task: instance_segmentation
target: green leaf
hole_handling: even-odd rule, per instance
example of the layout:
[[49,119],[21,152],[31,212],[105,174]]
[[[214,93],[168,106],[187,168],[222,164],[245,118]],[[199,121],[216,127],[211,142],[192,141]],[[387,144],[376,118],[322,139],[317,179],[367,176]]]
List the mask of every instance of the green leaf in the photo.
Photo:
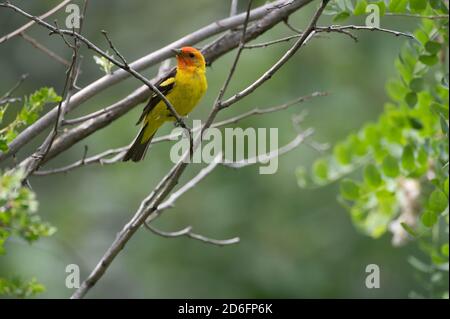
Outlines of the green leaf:
[[333,19],[334,22],[342,22],[346,20],[350,17],[350,13],[346,11],[342,12],[336,15]]
[[19,278],[7,279],[0,277],[0,295],[8,296],[18,298],[27,298],[32,297],[36,295],[45,291],[45,287],[41,284],[37,282],[35,278],[34,278],[28,282],[25,282]]
[[441,247],[441,251],[442,255],[443,255],[448,258],[449,256],[449,244],[447,243],[443,244]]
[[343,198],[347,200],[356,200],[359,198],[360,194],[360,188],[358,184],[357,184],[353,181],[349,179],[344,179],[340,184],[340,191]]
[[421,121],[420,121],[416,118],[412,117],[408,117],[409,122],[411,127],[416,130],[420,130],[424,127]]
[[364,178],[366,182],[366,184],[373,188],[375,188],[379,187],[382,183],[382,179],[381,175],[375,165],[371,164],[370,164],[365,167],[364,172]]
[[351,159],[352,157],[349,148],[343,143],[339,143],[334,147],[333,152],[333,154],[338,162],[339,163],[343,165],[347,165],[351,163]]
[[449,179],[448,176],[444,183],[444,187],[443,188],[445,193],[448,198],[449,194]]
[[353,13],[355,16],[362,15],[366,13],[367,1],[365,0],[359,0],[356,5],[354,10]]
[[404,230],[410,235],[415,238],[417,238],[419,235],[413,228],[404,222],[402,222],[400,223]]
[[427,0],[409,0],[409,2],[410,8],[414,11],[421,11],[425,9],[427,4]]
[[424,46],[430,40],[429,35],[429,34],[422,29],[417,29],[414,33],[414,35],[419,42]]
[[328,164],[326,160],[324,159],[319,159],[315,161],[313,165],[313,170],[314,174],[318,179],[322,180],[326,180],[328,177]]
[[413,108],[417,103],[418,99],[418,97],[416,93],[414,92],[410,92],[405,96],[405,100],[409,107]]
[[[433,251],[431,255],[431,257],[433,264],[437,265],[441,265],[448,262],[448,260],[440,255],[437,251]],[[431,281],[436,282],[441,281],[442,273],[436,273],[432,275]]]
[[430,5],[433,9],[438,10],[440,10],[447,11],[444,2],[441,0],[429,0]]
[[353,150],[353,151],[355,155],[360,157],[366,155],[368,150],[366,142],[359,137],[359,136],[355,134],[351,134],[348,138],[348,147]]
[[447,207],[448,205],[448,199],[445,193],[439,189],[435,189],[431,194],[429,199],[428,202],[428,208],[434,212],[438,214],[442,213]]
[[442,44],[438,42],[434,41],[428,41],[425,45],[425,49],[432,55],[434,55],[438,53],[441,49],[442,48]]
[[380,12],[380,16],[384,16],[386,11],[386,5],[384,1],[377,1],[379,2],[375,3],[379,8]]
[[398,176],[400,172],[398,161],[397,159],[390,155],[389,155],[387,156],[386,156],[383,162],[382,167],[384,175],[388,176],[389,177],[394,178]]
[[388,94],[393,100],[398,101],[402,101],[409,90],[403,85],[401,81],[397,80],[392,80],[392,79],[387,82],[386,87]]
[[401,161],[402,166],[406,171],[410,172],[414,171],[416,167],[415,162],[415,157],[413,148],[409,145],[404,148]]
[[407,8],[408,0],[391,0],[389,4],[389,11],[390,11],[394,13],[405,13]]
[[93,58],[95,62],[95,63],[99,65],[101,70],[107,74],[111,74],[112,72],[113,63],[103,56],[98,56],[94,55]]
[[421,219],[421,220],[424,226],[428,227],[432,227],[436,224],[437,220],[438,219],[436,214],[433,212],[429,210],[427,210],[422,214]]
[[364,136],[367,142],[372,145],[376,145],[378,142],[380,137],[380,133],[376,125],[372,124],[368,124],[363,128],[364,134]]
[[432,103],[430,107],[431,107],[431,109],[439,115],[441,115],[448,119],[449,116],[449,111],[448,107],[445,106],[441,104],[437,103]]
[[2,136],[0,136],[0,151],[4,152],[8,151],[8,144],[6,139]]
[[0,108],[0,124],[2,123],[4,115],[8,107],[8,105],[5,106],[1,107]]
[[432,66],[438,63],[438,57],[435,55],[422,55],[419,57],[419,61],[428,66]]
[[415,92],[419,92],[423,89],[424,83],[424,82],[423,78],[415,78],[410,82],[409,87],[410,89]]

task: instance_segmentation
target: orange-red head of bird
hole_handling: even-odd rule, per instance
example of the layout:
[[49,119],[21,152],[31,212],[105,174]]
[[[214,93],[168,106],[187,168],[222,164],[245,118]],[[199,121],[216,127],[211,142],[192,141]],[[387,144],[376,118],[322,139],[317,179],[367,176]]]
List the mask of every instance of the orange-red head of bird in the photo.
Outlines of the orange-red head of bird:
[[180,49],[174,49],[173,51],[176,55],[177,58],[178,68],[184,69],[193,68],[198,68],[205,69],[205,64],[206,66],[205,60],[202,54],[198,49],[191,47],[183,47]]

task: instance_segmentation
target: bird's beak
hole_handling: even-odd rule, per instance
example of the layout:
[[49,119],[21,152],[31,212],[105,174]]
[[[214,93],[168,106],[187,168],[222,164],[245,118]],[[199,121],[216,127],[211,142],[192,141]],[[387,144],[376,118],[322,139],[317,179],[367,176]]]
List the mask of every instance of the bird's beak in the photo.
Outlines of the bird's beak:
[[171,51],[176,55],[178,56],[179,55],[183,52],[182,51],[181,49],[172,49]]

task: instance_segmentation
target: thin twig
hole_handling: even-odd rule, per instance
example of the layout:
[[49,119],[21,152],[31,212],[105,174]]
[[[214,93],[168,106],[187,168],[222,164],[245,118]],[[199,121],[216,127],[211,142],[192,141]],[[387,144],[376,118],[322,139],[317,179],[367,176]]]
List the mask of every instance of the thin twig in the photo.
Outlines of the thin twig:
[[[102,165],[115,163],[121,160],[121,158],[123,155],[122,153],[127,152],[128,146],[119,148],[115,149],[111,149],[90,157],[86,157],[86,151],[83,155],[82,159],[79,160],[73,163],[59,168],[44,170],[35,171],[32,175],[39,176],[44,176],[61,173],[67,173],[72,170],[80,167],[96,163],[98,163]],[[119,154],[117,157],[115,156],[109,159],[106,158],[112,155],[116,155]]]
[[[6,104],[10,104],[18,102],[21,102],[22,100],[22,98],[16,98],[12,97],[10,98],[6,98],[0,99],[0,106],[2,106]],[[0,130],[0,131],[4,131],[2,130],[4,129]]]
[[305,139],[312,135],[315,131],[311,128],[299,134],[289,143],[278,149],[265,154],[263,154],[250,158],[234,162],[225,160],[220,164],[230,168],[234,168],[236,169],[245,167],[259,163],[265,163],[273,159],[278,157],[291,151],[297,147],[305,141]]
[[249,45],[245,45],[244,49],[266,48],[265,47],[284,42],[289,42],[290,40],[299,38],[301,35],[302,34],[295,35],[293,35],[270,41],[265,42],[256,44]]
[[[36,23],[35,21],[30,21],[21,27],[6,35],[1,38],[0,39],[0,44],[18,35],[19,35],[25,31]],[[65,0],[47,12],[38,17],[43,20],[52,15],[72,1],[73,0]]]
[[172,232],[168,232],[162,231],[156,228],[149,223],[145,221],[144,226],[153,233],[160,236],[167,238],[188,237],[206,243],[218,246],[224,246],[229,245],[236,244],[240,242],[240,238],[238,237],[222,240],[214,239],[206,237],[202,235],[198,234],[192,232],[192,226],[188,226],[178,231]]
[[147,79],[131,67],[123,56],[114,45],[110,39],[106,31],[102,30],[101,32],[106,39],[111,49],[112,49],[122,62],[122,64],[114,63],[112,58],[110,57],[104,51],[104,57],[110,60],[110,61],[126,71],[131,73],[135,77],[140,80],[152,90],[157,96],[163,100],[166,106],[171,113],[175,118],[177,123],[183,128],[190,132],[190,128],[186,125],[182,117],[180,116],[166,96],[160,92],[158,88],[154,85]]
[[416,40],[416,39],[413,34],[384,28],[373,27],[369,26],[347,25],[342,26],[340,25],[330,25],[332,26],[322,27],[316,27],[315,29],[319,32],[336,32],[348,30],[360,30],[377,31],[386,33],[391,34],[395,36],[402,36],[410,38]]
[[11,96],[14,92],[14,91],[18,89],[28,77],[30,75],[26,74],[23,74],[13,87],[6,92],[1,98],[0,96],[0,100],[11,97]]
[[231,67],[228,75],[221,89],[220,90],[215,102],[215,109],[216,107],[220,109],[223,97],[233,76],[235,71],[241,54],[244,48],[245,44],[245,38],[248,24],[251,7],[253,0],[249,0],[248,2],[248,6],[246,12],[246,20],[245,20],[239,45],[233,63]]
[[98,117],[108,113],[109,112],[111,112],[117,108],[117,107],[118,106],[115,105],[108,107],[89,114],[72,119],[64,119],[62,123],[64,125],[76,125],[87,121]]
[[[94,286],[107,270],[115,258],[134,234],[147,219],[151,215],[156,212],[158,207],[170,193],[178,182],[179,179],[185,170],[188,164],[185,160],[189,156],[189,152],[184,154],[178,163],[174,165],[168,174],[160,181],[156,187],[141,203],[133,218],[125,225],[97,265],[88,277],[75,292],[71,298],[81,298]],[[207,129],[213,122],[217,114],[221,110],[216,107],[217,103],[213,108],[206,121],[202,129]],[[311,25],[314,25],[322,12],[328,1],[324,1],[314,16]],[[276,72],[280,67],[277,67],[272,74]],[[246,25],[249,20],[247,13]],[[263,80],[266,81],[270,78],[268,77]],[[233,104],[232,100],[229,105]]]
[[[35,171],[33,175],[40,176],[44,176],[61,173],[67,173],[72,170],[83,166],[97,163],[103,165],[116,163],[121,160],[124,153],[128,150],[129,146],[124,146],[119,148],[107,150],[91,157],[85,158],[68,165],[59,168]],[[314,92],[312,94],[300,97],[288,102],[276,106],[264,108],[254,108],[249,111],[222,121],[213,123],[210,127],[217,128],[224,127],[231,124],[235,124],[242,120],[246,119],[253,116],[268,114],[285,110],[299,103],[302,103],[307,101],[314,97],[327,96],[328,92]],[[181,132],[176,134],[170,134],[154,138],[151,143],[152,145],[163,142],[172,141],[180,136]],[[105,113],[111,110],[101,110],[97,112]],[[197,132],[199,129],[198,127],[193,129],[193,133]],[[88,117],[97,115],[93,113],[85,116]],[[65,120],[65,122],[71,124],[70,120]],[[82,117],[78,118],[81,122]]]
[[90,49],[94,51],[108,60],[112,63],[130,74],[141,81],[163,101],[180,126],[189,132],[191,131],[182,118],[176,111],[165,95],[161,93],[159,89],[145,77],[131,67],[113,44],[104,30],[102,32],[111,48],[116,54],[122,62],[119,61],[110,56],[104,51],[99,48],[86,38],[73,30],[66,30],[60,29],[55,21],[55,27],[40,19],[30,14],[11,4],[7,3],[5,4],[0,4],[0,6],[5,6],[10,8],[30,19],[33,20],[40,25],[49,29],[51,33],[60,35],[69,47],[71,47],[71,45],[65,37],[66,34],[83,43]]
[[288,17],[283,21],[286,26],[292,31],[298,34],[302,34],[303,32],[303,31],[293,26],[292,25],[289,21],[289,17]]
[[449,15],[422,15],[418,14],[402,13],[398,13],[386,12],[385,14],[386,16],[405,17],[415,18],[428,19],[434,20],[445,19],[449,19]]
[[[12,95],[21,85],[27,78],[29,74],[23,74],[13,87],[7,91],[4,95],[0,97],[0,106],[7,104],[18,102],[19,102],[23,99],[16,97],[12,97]],[[0,133],[6,129],[4,128],[0,130]]]
[[[65,112],[65,104],[63,104],[64,99],[69,102],[72,95],[72,90],[77,76],[76,72],[81,71],[77,66],[80,43],[77,38],[73,38],[73,44],[71,44],[65,39],[63,34],[60,34],[65,42],[72,50],[72,60],[66,72],[65,82],[61,96],[62,98],[58,105],[57,111],[57,115],[53,130],[48,136],[43,143],[31,157],[32,159],[25,167],[24,180],[37,169],[48,154],[53,144],[58,133],[59,128],[63,120]],[[89,0],[84,0],[84,8],[83,12],[85,12]],[[80,22],[80,27],[79,31],[80,33],[82,24]],[[57,25],[56,20],[54,25]]]
[[24,32],[23,32],[18,35],[20,36],[34,47],[47,55],[51,58],[60,63],[68,67],[71,63],[57,54],[40,43],[35,39]]
[[[193,45],[214,35],[227,31],[223,37],[203,51],[208,64],[236,47],[240,37],[235,36],[241,32],[232,31],[244,22],[246,16],[245,12],[232,17],[228,17],[214,22],[191,33],[173,42],[158,50],[154,51],[129,64],[136,70],[141,71],[173,56],[171,49],[187,45]],[[277,0],[252,10],[250,16],[251,21],[259,20],[258,25],[253,25],[247,39],[253,39],[265,32],[294,12],[311,2],[313,0],[298,0],[294,2],[289,0]],[[145,85],[141,87],[116,103],[122,106],[110,117],[105,117],[93,122],[91,126],[82,130],[78,128],[66,133],[65,137],[70,137],[70,143],[75,143],[81,139],[104,127],[114,120],[121,116],[128,110],[150,97],[151,93]],[[0,162],[12,156],[19,150],[34,139],[42,132],[53,124],[57,114],[55,107],[20,133],[13,141],[9,143],[7,152],[0,151]],[[87,100],[99,94],[104,90],[126,79],[130,74],[121,69],[110,75],[105,75],[91,83],[75,94],[65,108],[69,112],[83,104]],[[67,148],[68,139],[58,139],[59,143],[52,151],[52,156]],[[272,10],[267,9],[279,7],[280,4],[289,4],[280,9]],[[0,7],[9,7],[4,3],[0,3]],[[154,84],[160,78],[157,78],[153,80]]]
[[173,206],[177,199],[185,193],[194,187],[214,170],[222,161],[222,153],[219,153],[214,159],[208,166],[203,169],[193,178],[176,192],[172,193],[168,199],[157,207],[156,211],[158,212],[152,220],[164,210],[168,208]]
[[318,10],[317,10],[308,26],[301,36],[291,48],[267,71],[259,78],[246,88],[228,99],[220,104],[220,108],[225,108],[237,102],[254,91],[260,86],[273,76],[275,72],[279,70],[297,51],[305,42],[307,42],[311,35],[313,35],[318,20],[326,6],[329,0],[323,0]]

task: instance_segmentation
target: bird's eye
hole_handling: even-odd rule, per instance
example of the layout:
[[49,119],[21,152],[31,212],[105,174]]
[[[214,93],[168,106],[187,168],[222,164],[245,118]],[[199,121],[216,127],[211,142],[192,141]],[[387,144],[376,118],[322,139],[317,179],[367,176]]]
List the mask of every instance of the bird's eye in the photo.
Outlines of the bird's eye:
[[189,57],[192,58],[196,57],[195,56],[195,54],[193,53],[189,53]]

